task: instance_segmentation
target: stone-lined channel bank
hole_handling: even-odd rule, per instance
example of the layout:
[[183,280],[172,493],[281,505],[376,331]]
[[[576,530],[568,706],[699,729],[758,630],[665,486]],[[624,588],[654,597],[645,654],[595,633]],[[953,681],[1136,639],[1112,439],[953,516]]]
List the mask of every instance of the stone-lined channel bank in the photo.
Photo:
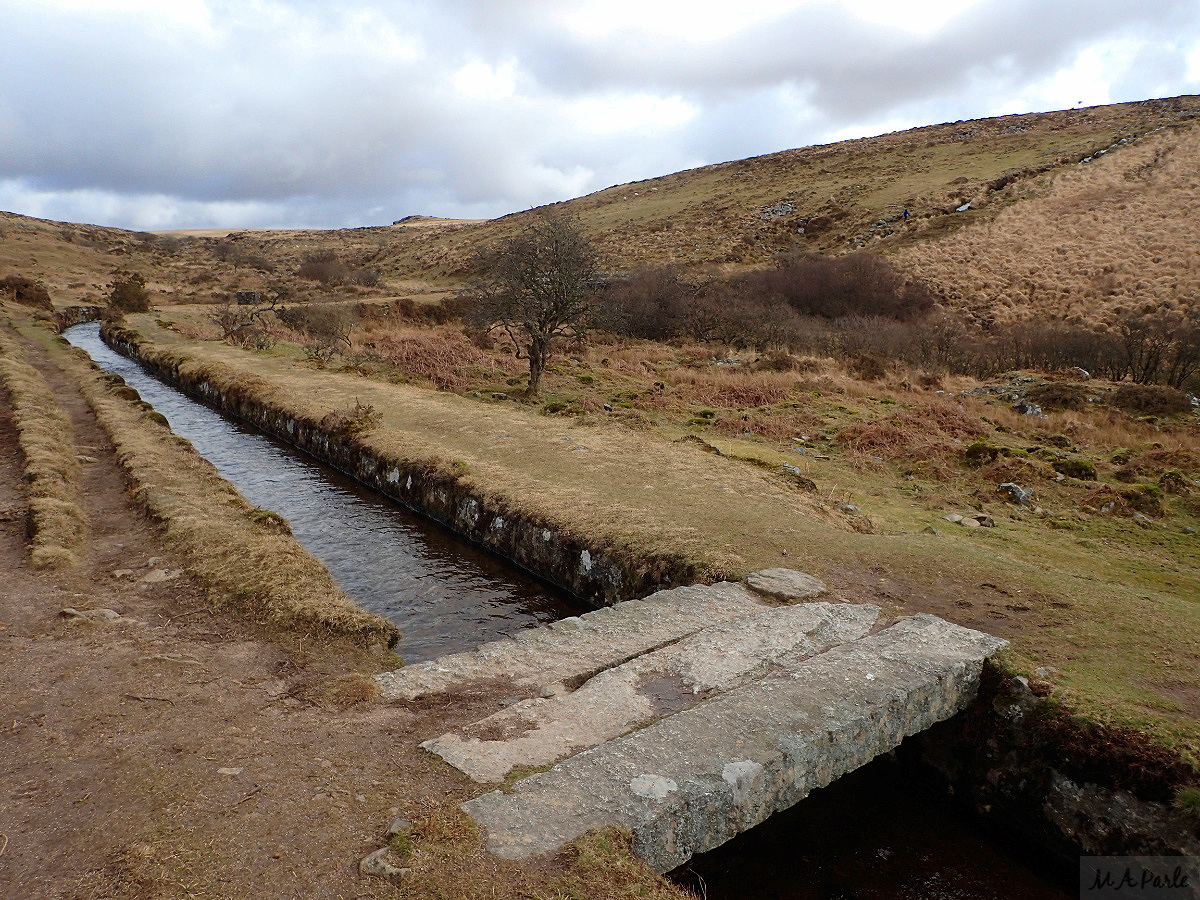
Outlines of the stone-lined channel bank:
[[452,534],[440,526],[402,508],[350,478],[283,443],[228,418],[160,381],[136,362],[110,349],[99,337],[99,323],[72,326],[63,334],[73,345],[85,350],[105,371],[118,374],[170,422],[173,432],[189,440],[248,500],[285,518],[299,541],[328,568],[341,588],[364,608],[394,621],[403,632],[397,652],[409,662],[471,648],[514,630],[578,613],[562,594]]
[[[897,764],[904,780],[932,784],[936,793],[954,793],[955,808],[1016,841],[1024,850],[1001,858],[1000,870],[1027,870],[1024,860],[1050,860],[1060,876],[1074,868],[1080,855],[1200,854],[1196,824],[1171,806],[1175,787],[1195,781],[1195,772],[1169,751],[1154,747],[1138,734],[1077,721],[1065,711],[1034,695],[1023,681],[987,663],[977,700],[961,713],[903,741],[892,759],[879,760],[859,772]],[[491,510],[450,476],[399,460],[380,458],[282,407],[245,395],[234,370],[208,373],[185,368],[186,358],[161,351],[132,330],[107,327],[104,339],[164,380],[330,464],[594,605],[610,604],[694,580],[687,561],[670,558],[615,560],[523,516],[519,509]],[[759,883],[762,897],[884,896],[843,882],[831,893],[811,879],[793,877],[794,860],[741,856],[742,864],[787,870],[781,880]],[[935,871],[952,870],[955,859],[975,852],[938,836],[970,831],[967,827],[935,828],[915,843]],[[928,900],[1012,896],[1003,889],[983,891],[971,887],[973,875],[948,885],[906,883],[906,896]],[[818,790],[813,798],[846,796],[868,820],[887,811],[872,809],[852,780]],[[846,847],[843,869],[872,869],[848,862],[877,842],[871,829],[861,828],[864,844]],[[930,796],[917,791],[912,820],[938,821],[943,813],[926,805]],[[676,686],[650,678],[650,700],[658,703],[660,690],[672,695]],[[734,876],[727,893],[713,885],[709,897],[744,897]],[[718,869],[720,854],[763,831],[757,828],[713,854]],[[692,861],[697,873],[708,863],[705,855]],[[571,691],[582,685],[572,682],[556,686]],[[794,813],[803,820],[804,803]],[[920,833],[919,825],[901,826]]]

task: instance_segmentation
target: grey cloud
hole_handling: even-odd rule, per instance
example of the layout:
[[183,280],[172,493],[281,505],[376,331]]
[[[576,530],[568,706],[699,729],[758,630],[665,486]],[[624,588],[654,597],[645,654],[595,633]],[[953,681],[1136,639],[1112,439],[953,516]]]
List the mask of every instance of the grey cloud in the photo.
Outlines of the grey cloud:
[[[901,118],[916,123],[987,114],[1010,94],[1064,66],[1089,42],[1132,33],[1168,50],[1137,60],[1137,72],[1117,79],[1113,90],[1179,92],[1184,84],[1184,54],[1200,42],[1200,9],[1183,0],[1144,5],[1101,0],[1047,4],[1030,0],[985,3],[928,38],[897,32],[849,18],[833,5],[809,6],[767,24],[699,45],[625,30],[592,40],[556,27],[553,0],[329,3],[312,0],[265,0],[252,4],[210,0],[208,21],[203,28],[172,29],[151,15],[133,17],[90,11],[63,14],[27,0],[0,0],[8,50],[0,59],[0,201],[37,206],[40,214],[141,227],[207,224],[204,217],[248,216],[243,225],[354,225],[419,212],[447,215],[493,215],[680,168],[816,142],[841,129]],[[682,97],[698,111],[693,120],[640,136],[636,131],[586,132],[571,127],[574,102],[634,93]],[[517,96],[493,99],[465,97],[454,89],[454,72],[470,61],[518,66]]]

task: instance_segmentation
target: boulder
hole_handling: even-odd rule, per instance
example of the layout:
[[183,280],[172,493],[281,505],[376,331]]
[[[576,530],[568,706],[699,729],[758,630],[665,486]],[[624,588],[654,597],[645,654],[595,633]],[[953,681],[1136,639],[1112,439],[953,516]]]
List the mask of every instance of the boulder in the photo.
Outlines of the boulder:
[[792,569],[782,568],[772,568],[751,573],[746,579],[747,586],[761,594],[783,602],[796,602],[816,599],[828,593],[828,587],[821,581],[813,576]]

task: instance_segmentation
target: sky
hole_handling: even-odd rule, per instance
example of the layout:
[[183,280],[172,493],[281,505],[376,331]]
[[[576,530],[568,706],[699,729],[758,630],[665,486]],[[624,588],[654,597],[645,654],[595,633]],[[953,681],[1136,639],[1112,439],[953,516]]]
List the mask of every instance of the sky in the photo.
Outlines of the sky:
[[1200,93],[1200,2],[1196,0],[725,0],[362,0],[0,0],[0,210],[51,219],[147,230],[188,228],[347,227],[388,224],[406,215],[489,218],[682,169],[797,147],[963,119]]

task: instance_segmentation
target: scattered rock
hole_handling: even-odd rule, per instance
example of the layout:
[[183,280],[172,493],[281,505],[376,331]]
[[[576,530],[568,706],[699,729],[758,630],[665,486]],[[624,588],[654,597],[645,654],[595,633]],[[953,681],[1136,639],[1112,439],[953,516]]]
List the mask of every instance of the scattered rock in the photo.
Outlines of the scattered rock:
[[952,524],[961,524],[963,521],[963,516],[956,513],[950,513],[943,516],[944,520]]
[[375,851],[363,858],[360,864],[360,871],[363,875],[375,877],[396,883],[400,882],[404,875],[411,870],[407,868],[397,866],[389,860],[389,848],[385,847]]
[[828,593],[828,587],[820,580],[810,575],[786,568],[771,568],[752,573],[746,577],[746,584],[757,592],[784,602],[805,601],[815,599]]
[[974,516],[969,518],[964,518],[960,523],[963,527],[972,528],[976,528],[980,527],[980,522]]
[[60,612],[60,616],[72,622],[77,623],[103,624],[115,621],[121,618],[120,614],[112,609],[100,608],[85,610],[79,610],[72,608],[65,608]]
[[1152,527],[1152,520],[1145,515],[1139,512],[1135,512],[1133,515],[1133,520],[1140,526],[1144,528],[1148,528]]
[[1020,505],[1028,505],[1034,495],[1033,489],[1025,489],[1014,483],[1010,482],[1002,483],[997,486],[997,492],[1005,495],[1010,502]]
[[796,207],[793,202],[785,200],[770,206],[763,207],[760,216],[760,220],[769,220],[786,216],[796,212]]
[[390,824],[387,830],[386,835],[389,839],[399,834],[405,833],[412,828],[412,821],[402,817],[396,817]]
[[991,516],[984,514],[979,514],[970,519],[976,522],[978,526],[991,528],[995,527],[995,521]]
[[1090,380],[1090,373],[1085,369],[1076,366],[1068,369],[1068,372],[1081,380]]
[[506,400],[508,397],[507,393],[501,392],[495,392],[490,396],[495,400]]
[[157,568],[153,568],[146,574],[139,579],[141,583],[148,584],[156,584],[172,580],[178,576],[178,572],[169,572],[165,570]]
[[921,533],[930,535],[935,536],[940,536],[940,532],[932,526],[926,526]]
[[1185,526],[1183,529],[1183,533],[1190,535],[1194,535],[1197,534],[1197,529],[1191,526]]
[[162,561],[161,557],[156,556],[150,558],[145,566],[152,569],[158,566]]
[[1018,400],[1013,404],[1012,409],[1022,415],[1032,417],[1041,417],[1043,414],[1042,407],[1023,398]]
[[955,212],[963,212],[967,211],[971,209],[971,203],[967,202],[956,208]]
[[76,459],[80,462],[87,464],[93,464],[98,462],[97,458],[87,455],[77,454]]
[[1115,502],[1110,500],[1106,502],[1101,506],[1100,511],[1101,513],[1106,515],[1112,513],[1115,508]]
[[217,769],[217,774],[227,776],[235,776],[239,775],[244,771],[244,767],[222,767]]
[[1058,670],[1052,666],[1042,666],[1035,669],[1034,673],[1038,678],[1045,679],[1057,674]]

